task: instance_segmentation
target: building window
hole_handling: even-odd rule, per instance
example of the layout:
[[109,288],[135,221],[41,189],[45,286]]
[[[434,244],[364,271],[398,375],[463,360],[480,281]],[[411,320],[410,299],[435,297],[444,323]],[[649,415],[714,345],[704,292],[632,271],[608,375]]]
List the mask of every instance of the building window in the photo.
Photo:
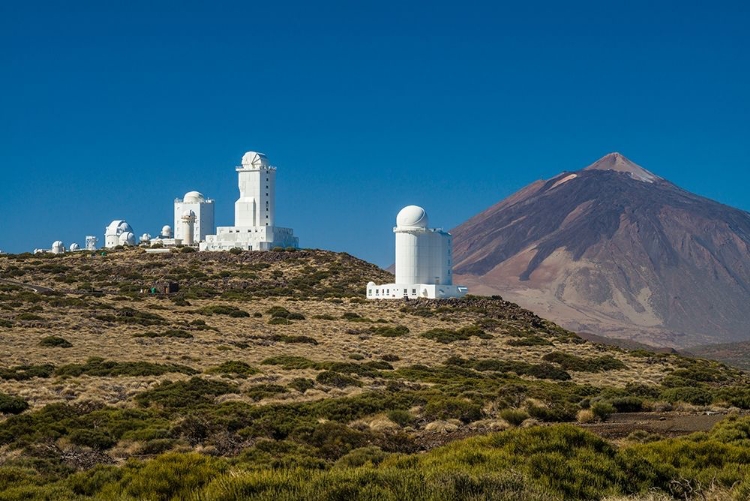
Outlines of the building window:
[[416,289],[412,289],[412,295],[416,295],[417,292]]

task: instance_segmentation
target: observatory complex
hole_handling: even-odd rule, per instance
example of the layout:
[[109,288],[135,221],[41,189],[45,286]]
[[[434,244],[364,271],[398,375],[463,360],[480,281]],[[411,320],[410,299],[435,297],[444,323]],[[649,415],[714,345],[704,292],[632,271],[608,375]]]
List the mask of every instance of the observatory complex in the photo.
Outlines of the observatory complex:
[[396,243],[395,270],[395,283],[380,285],[370,282],[367,286],[367,299],[383,299],[452,298],[463,297],[468,291],[468,287],[452,285],[452,238],[450,234],[437,228],[428,228],[429,221],[426,211],[420,207],[411,205],[404,208],[398,213],[394,230]]
[[[200,250],[217,251],[235,248],[246,250],[269,250],[275,247],[298,247],[298,238],[294,237],[292,229],[275,226],[275,180],[276,168],[270,165],[265,155],[261,153],[249,151],[242,158],[241,165],[235,168],[238,174],[240,197],[235,203],[235,226],[218,227],[215,235],[208,235],[200,243]],[[184,212],[181,216],[181,224],[185,225],[191,216]],[[195,212],[196,223],[199,217]],[[178,227],[177,220],[174,227]]]

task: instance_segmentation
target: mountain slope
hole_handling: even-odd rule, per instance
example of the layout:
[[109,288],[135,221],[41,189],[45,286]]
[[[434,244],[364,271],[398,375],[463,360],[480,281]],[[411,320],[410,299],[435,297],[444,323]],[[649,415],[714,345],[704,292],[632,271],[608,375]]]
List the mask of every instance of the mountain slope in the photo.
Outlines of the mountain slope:
[[688,346],[750,339],[750,319],[743,312],[750,299],[750,214],[689,193],[614,152],[576,173],[564,172],[547,181],[538,181],[453,229],[456,279],[472,287],[475,293],[496,293],[576,330],[665,346]]

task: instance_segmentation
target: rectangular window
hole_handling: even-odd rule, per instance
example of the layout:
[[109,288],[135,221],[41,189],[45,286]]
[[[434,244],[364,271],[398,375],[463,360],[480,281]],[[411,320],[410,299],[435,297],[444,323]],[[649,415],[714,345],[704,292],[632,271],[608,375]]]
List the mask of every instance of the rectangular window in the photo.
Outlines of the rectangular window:
[[412,295],[416,295],[417,292],[416,289],[412,289]]

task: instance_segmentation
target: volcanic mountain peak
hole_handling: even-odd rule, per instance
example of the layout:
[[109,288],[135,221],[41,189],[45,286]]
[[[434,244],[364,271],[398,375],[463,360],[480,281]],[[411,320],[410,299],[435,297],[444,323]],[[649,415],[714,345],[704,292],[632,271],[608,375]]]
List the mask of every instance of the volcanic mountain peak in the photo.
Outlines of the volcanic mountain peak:
[[613,152],[606,155],[582,170],[610,170],[629,174],[631,178],[643,182],[652,183],[661,179],[661,178],[636,164],[624,156],[617,152]]

